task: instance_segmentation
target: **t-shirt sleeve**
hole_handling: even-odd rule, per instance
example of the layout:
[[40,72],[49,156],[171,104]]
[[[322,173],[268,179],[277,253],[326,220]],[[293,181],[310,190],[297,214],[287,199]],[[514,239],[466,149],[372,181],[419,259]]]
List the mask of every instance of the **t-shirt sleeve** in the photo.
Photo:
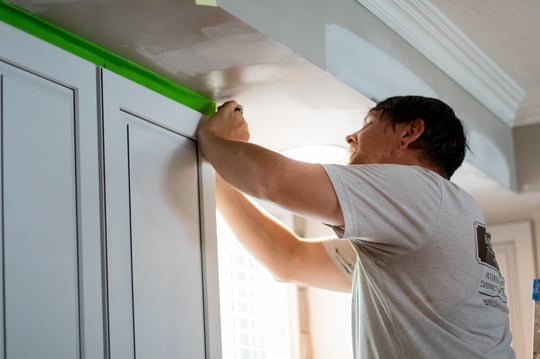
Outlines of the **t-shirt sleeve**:
[[350,242],[345,240],[334,239],[332,240],[327,240],[322,242],[329,256],[336,266],[343,274],[347,278],[352,281],[353,274],[356,261],[356,254]]
[[342,238],[352,240],[355,246],[359,245],[366,249],[384,254],[402,254],[419,247],[428,239],[438,219],[441,203],[441,177],[425,169],[419,167],[396,165],[382,165],[356,165],[352,166],[334,165],[323,165],[333,185],[343,213],[345,224]]

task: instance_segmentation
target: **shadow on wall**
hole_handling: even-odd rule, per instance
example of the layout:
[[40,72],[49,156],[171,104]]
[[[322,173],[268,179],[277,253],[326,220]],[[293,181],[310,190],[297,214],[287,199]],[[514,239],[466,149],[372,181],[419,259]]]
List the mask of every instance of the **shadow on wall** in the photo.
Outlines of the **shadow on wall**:
[[377,101],[383,100],[388,96],[409,94],[430,97],[438,97],[434,90],[408,68],[371,43],[361,38],[347,29],[335,24],[327,24],[325,29],[326,37],[326,64],[327,70],[342,81],[358,91]]
[[473,164],[476,163],[490,164],[490,176],[506,188],[512,188],[513,186],[511,169],[504,155],[498,147],[486,136],[477,131],[473,130],[468,133],[470,151],[467,152],[466,160]]

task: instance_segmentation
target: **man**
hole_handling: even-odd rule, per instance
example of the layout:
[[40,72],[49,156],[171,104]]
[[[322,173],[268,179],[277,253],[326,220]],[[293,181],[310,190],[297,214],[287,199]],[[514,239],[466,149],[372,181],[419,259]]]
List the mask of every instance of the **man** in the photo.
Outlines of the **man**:
[[[202,119],[197,132],[202,153],[218,172],[217,188],[218,206],[244,245],[279,279],[329,289],[347,291],[353,286],[353,337],[355,358],[513,358],[504,284],[492,251],[480,209],[472,198],[448,180],[464,159],[467,146],[463,126],[450,107],[436,99],[415,96],[391,97],[368,111],[362,129],[346,137],[350,150],[349,166],[309,164],[293,160],[248,142],[249,132],[240,105],[233,101],[225,103],[212,118]],[[273,202],[297,214],[331,225],[341,240],[307,242],[266,215],[236,189],[251,196]]]

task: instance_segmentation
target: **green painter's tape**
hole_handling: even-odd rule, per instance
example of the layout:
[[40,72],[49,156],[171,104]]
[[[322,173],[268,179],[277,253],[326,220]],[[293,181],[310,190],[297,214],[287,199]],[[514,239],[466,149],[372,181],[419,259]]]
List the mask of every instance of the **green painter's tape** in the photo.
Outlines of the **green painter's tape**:
[[1,0],[0,5],[0,20],[78,56],[99,66],[107,69],[142,85],[197,111],[209,116],[215,112],[216,104],[212,101],[170,80],[113,53],[91,42],[48,22],[25,10]]
[[217,7],[217,4],[216,0],[195,0],[196,5],[209,6]]

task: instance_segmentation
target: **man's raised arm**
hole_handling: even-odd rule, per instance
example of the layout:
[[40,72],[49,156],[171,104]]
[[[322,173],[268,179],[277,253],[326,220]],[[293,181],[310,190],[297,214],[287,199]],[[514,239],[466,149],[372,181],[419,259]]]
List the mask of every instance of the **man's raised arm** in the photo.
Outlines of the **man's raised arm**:
[[218,174],[216,182],[216,188],[218,209],[229,224],[236,236],[246,249],[273,274],[276,279],[330,290],[350,292],[351,288],[351,281],[342,274],[329,257],[321,240],[308,241],[299,237],[227,183]]
[[249,136],[249,131],[239,106],[235,101],[229,101],[220,107],[214,116],[201,119],[197,132],[201,152],[223,178],[241,191],[257,198],[270,201],[294,213],[329,224],[338,225],[343,225],[343,215],[335,192],[328,176],[321,165],[301,162],[290,159],[280,154],[248,142]]

